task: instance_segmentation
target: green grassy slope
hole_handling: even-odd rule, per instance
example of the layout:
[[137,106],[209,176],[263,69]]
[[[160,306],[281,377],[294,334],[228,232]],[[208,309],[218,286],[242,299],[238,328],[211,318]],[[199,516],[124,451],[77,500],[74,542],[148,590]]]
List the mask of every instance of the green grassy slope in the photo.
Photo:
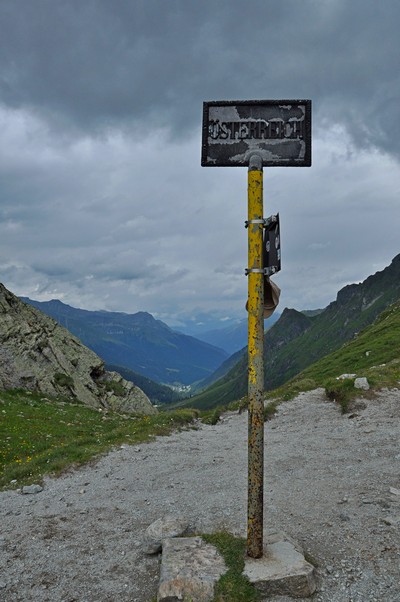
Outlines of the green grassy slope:
[[366,376],[371,386],[399,386],[400,380],[400,301],[392,305],[379,315],[373,324],[368,326],[363,330],[352,340],[343,345],[340,349],[324,357],[308,367],[290,381],[272,392],[272,396],[290,397],[302,390],[309,390],[318,386],[326,386],[330,379],[335,378],[343,374],[355,374],[359,376]]
[[160,412],[153,416],[123,416],[110,412],[96,410],[80,404],[62,402],[50,399],[42,395],[20,390],[12,391],[0,391],[0,489],[17,487],[34,482],[40,482],[45,474],[58,474],[69,467],[79,465],[121,443],[133,444],[143,442],[157,435],[168,434],[173,430],[191,424],[196,414],[189,409],[176,412]]

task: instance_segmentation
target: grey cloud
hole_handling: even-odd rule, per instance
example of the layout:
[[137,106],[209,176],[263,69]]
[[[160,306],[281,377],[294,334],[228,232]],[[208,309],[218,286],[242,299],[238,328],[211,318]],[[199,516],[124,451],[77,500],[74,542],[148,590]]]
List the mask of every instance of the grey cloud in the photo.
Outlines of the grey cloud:
[[126,130],[135,125],[145,132],[157,125],[169,127],[174,136],[181,136],[200,123],[202,101],[225,98],[313,98],[315,125],[321,128],[334,121],[345,123],[359,145],[375,144],[394,153],[399,153],[400,123],[397,117],[400,84],[398,71],[400,6],[396,0],[378,3],[374,0],[314,0],[277,2],[261,0],[250,0],[246,3],[229,0],[194,2],[152,0],[131,2],[127,0],[86,2],[53,0],[18,0],[1,5],[2,36],[0,42],[1,69],[0,90],[2,102],[11,107],[24,107],[41,115],[58,127],[102,133],[112,126]]
[[309,170],[284,169],[264,170],[264,214],[281,212],[282,270],[275,278],[282,289],[281,306],[310,308],[331,302],[339,288],[386,266],[398,251],[399,162],[378,149],[398,154],[397,120],[399,81],[397,66],[400,4],[391,0],[381,3],[364,0],[207,1],[49,0],[16,0],[0,3],[1,34],[0,45],[0,278],[13,292],[42,299],[59,298],[78,307],[129,311],[146,310],[176,321],[208,315],[245,317],[247,236],[243,223],[247,217],[246,170],[200,168],[201,103],[204,99],[312,97],[314,110],[313,167]]

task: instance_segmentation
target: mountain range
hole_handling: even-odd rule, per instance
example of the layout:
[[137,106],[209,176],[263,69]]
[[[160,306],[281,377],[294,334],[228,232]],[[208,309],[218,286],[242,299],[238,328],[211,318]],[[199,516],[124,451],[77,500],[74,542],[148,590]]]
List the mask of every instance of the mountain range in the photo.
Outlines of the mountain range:
[[22,300],[56,320],[102,358],[106,364],[132,371],[159,383],[171,385],[189,385],[210,375],[229,356],[226,351],[190,336],[179,333],[173,330],[164,323],[145,311],[129,314],[119,312],[91,311],[75,308],[56,300],[41,302],[22,297]]
[[[359,331],[373,322],[382,311],[400,298],[400,255],[397,255],[385,269],[370,276],[361,283],[348,285],[339,291],[336,299],[323,310],[316,312],[303,312],[286,308],[278,320],[264,336],[264,382],[265,390],[272,390],[292,378],[314,362],[336,350],[356,336]],[[244,350],[237,355],[238,360],[233,367],[227,363],[229,370],[201,393],[180,404],[192,407],[205,408],[217,407],[239,398],[247,394],[247,354]],[[216,374],[223,372],[225,366],[220,366]],[[209,380],[213,381],[214,375],[210,375]]]

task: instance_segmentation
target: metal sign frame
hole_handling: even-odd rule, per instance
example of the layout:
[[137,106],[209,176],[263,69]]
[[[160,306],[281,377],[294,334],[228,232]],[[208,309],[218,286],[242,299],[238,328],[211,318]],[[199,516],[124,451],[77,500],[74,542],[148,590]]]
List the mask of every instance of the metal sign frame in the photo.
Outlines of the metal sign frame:
[[203,103],[202,148],[201,165],[211,167],[243,166],[247,168],[251,156],[257,154],[261,156],[263,167],[283,166],[311,167],[311,100],[253,100],[231,101],[212,101]]
[[264,229],[263,243],[264,267],[264,271],[267,276],[271,276],[281,270],[281,251],[280,228],[279,213],[266,220],[268,221]]

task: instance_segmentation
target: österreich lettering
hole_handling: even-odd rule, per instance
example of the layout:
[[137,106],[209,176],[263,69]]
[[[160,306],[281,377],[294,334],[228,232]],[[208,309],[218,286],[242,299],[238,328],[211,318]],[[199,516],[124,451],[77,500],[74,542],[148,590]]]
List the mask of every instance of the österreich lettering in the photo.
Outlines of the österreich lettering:
[[270,100],[268,101],[222,101],[204,102],[203,110],[202,166],[247,166],[251,156],[256,153],[261,157],[264,166],[311,166],[311,100]]

